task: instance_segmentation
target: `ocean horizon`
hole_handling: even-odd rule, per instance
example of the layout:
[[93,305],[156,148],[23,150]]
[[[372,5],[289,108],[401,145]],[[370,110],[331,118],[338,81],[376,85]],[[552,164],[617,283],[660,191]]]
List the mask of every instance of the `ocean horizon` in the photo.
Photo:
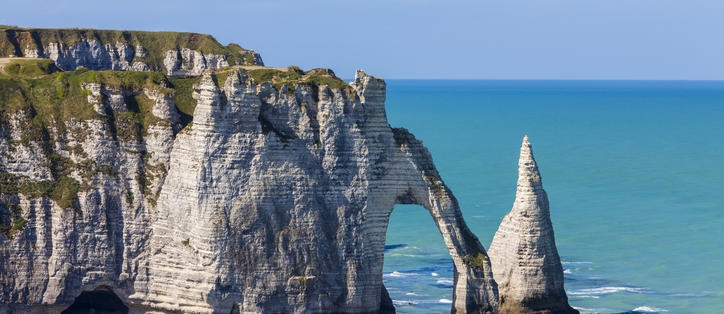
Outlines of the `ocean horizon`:
[[[724,81],[624,80],[464,80],[388,79],[387,112],[391,127],[406,127],[428,147],[442,177],[458,199],[466,222],[487,250],[502,218],[511,208],[515,197],[519,148],[524,135],[529,135],[549,199],[557,246],[564,267],[565,285],[570,305],[584,313],[711,313],[724,309],[724,278],[721,267],[724,263],[724,192],[724,147],[720,144],[724,133]],[[449,313],[453,284],[452,262],[432,219],[421,206],[396,206],[388,226],[383,279],[399,313]]]

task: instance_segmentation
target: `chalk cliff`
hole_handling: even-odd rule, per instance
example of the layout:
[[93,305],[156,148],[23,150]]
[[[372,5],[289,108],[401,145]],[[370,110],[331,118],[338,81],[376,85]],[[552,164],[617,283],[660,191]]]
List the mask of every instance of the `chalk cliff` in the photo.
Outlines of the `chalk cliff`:
[[491,244],[489,252],[495,279],[498,285],[500,300],[499,313],[579,313],[568,305],[566,293],[564,289],[564,276],[555,241],[550,215],[547,195],[543,188],[540,174],[532,152],[531,145],[526,135],[523,140],[520,153],[516,198],[512,209],[504,218]]
[[[58,313],[91,292],[97,298],[115,297],[132,312],[177,311],[190,313],[313,312],[377,312],[392,306],[381,279],[387,222],[395,204],[418,204],[429,210],[449,250],[455,267],[453,311],[460,313],[495,313],[499,298],[488,255],[463,220],[458,203],[438,173],[425,146],[405,129],[390,128],[385,111],[386,82],[359,71],[353,83],[345,83],[328,70],[272,69],[248,69],[238,66],[203,72],[200,77],[173,78],[161,73],[81,70],[60,72],[22,60],[8,65],[0,81],[0,313],[17,312]],[[128,51],[113,44],[114,51]]]
[[214,70],[231,65],[264,65],[261,56],[257,53],[234,44],[223,46],[210,35],[190,33],[125,31],[82,29],[41,29],[0,26],[0,57],[51,58],[61,70],[75,70],[80,66],[91,70],[160,71],[169,76],[199,76],[207,69]]

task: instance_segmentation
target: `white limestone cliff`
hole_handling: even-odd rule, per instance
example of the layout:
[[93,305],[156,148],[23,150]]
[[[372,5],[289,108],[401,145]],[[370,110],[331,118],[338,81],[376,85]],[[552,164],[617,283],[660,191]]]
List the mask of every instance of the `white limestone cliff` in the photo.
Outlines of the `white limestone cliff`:
[[200,76],[204,70],[215,70],[232,65],[263,65],[262,58],[257,52],[243,48],[236,44],[222,45],[210,35],[191,33],[100,30],[86,29],[43,29],[2,26],[0,30],[0,57],[47,58],[53,60],[58,68],[67,71],[75,70],[81,67],[91,70],[144,71],[153,71],[162,72],[168,76],[179,77]]
[[[488,255],[463,220],[457,201],[440,177],[425,146],[405,129],[390,128],[385,111],[386,82],[359,71],[349,88],[331,88],[325,85],[274,86],[253,81],[245,71],[239,69],[220,82],[213,72],[206,71],[192,93],[197,102],[191,123],[179,131],[179,115],[173,103],[173,95],[162,89],[119,89],[99,83],[87,83],[88,103],[100,115],[95,119],[65,121],[68,133],[48,129],[53,154],[43,153],[40,138],[23,144],[20,134],[29,117],[20,115],[0,127],[0,158],[3,175],[42,180],[56,176],[58,169],[50,168],[45,155],[59,155],[75,163],[96,165],[93,172],[74,167],[63,174],[81,182],[76,210],[62,208],[49,196],[29,197],[22,193],[4,193],[0,198],[0,205],[19,209],[27,224],[9,239],[0,234],[0,313],[17,312],[60,313],[85,291],[101,291],[114,294],[133,312],[236,313],[275,312],[297,313],[320,312],[378,312],[391,304],[382,282],[382,268],[388,220],[395,204],[417,204],[427,209],[436,223],[453,260],[455,275],[453,313],[494,313],[498,307],[498,293]],[[154,103],[151,113],[158,121],[147,129],[123,135],[123,118],[130,109],[129,96],[142,95]]]
[[519,163],[516,197],[512,210],[505,216],[491,244],[489,251],[494,277],[498,285],[500,300],[499,313],[578,313],[568,305],[566,293],[564,289],[564,276],[555,241],[550,215],[547,195],[543,188],[540,174],[527,136],[525,136],[521,147]]
[[[51,43],[41,51],[36,49],[25,49],[22,56],[34,58],[48,58],[54,61],[59,68],[65,70],[74,70],[81,66],[87,69],[96,70],[143,71],[152,71],[149,65],[142,61],[134,61],[135,57],[143,58],[145,55],[143,46],[132,46],[126,43],[102,43],[96,40],[83,40],[69,46],[62,43]],[[199,51],[185,48],[174,50],[169,50],[164,53],[163,60],[163,69],[154,69],[163,71],[166,75],[177,77],[199,76],[206,70],[216,70],[230,65],[226,59],[227,56],[210,53],[205,54]],[[255,65],[263,65],[263,61],[258,53],[251,51]],[[135,51],[141,51],[140,55]]]

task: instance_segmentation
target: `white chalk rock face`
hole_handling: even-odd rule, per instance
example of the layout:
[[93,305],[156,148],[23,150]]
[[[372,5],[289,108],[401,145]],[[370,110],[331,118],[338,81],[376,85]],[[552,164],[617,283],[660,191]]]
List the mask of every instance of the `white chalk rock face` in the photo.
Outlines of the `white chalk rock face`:
[[[51,197],[28,198],[17,192],[0,195],[0,215],[20,215],[28,222],[10,237],[0,236],[0,312],[58,313],[67,308],[85,292],[114,295],[132,312],[197,313],[372,313],[391,310],[392,303],[382,283],[385,239],[389,218],[395,204],[417,204],[428,210],[439,229],[453,261],[455,278],[452,312],[460,313],[495,313],[499,300],[488,255],[463,219],[458,203],[439,175],[425,146],[405,129],[390,128],[385,113],[386,82],[359,71],[349,87],[297,84],[294,89],[256,82],[244,71],[232,72],[223,81],[207,70],[192,91],[196,104],[192,122],[181,131],[174,95],[164,89],[152,90],[127,89],[87,82],[88,106],[98,112],[98,119],[70,120],[64,128],[77,131],[61,133],[49,132],[57,145],[52,152],[78,164],[97,164],[98,171],[70,170],[67,175],[81,183],[76,210],[63,210]],[[28,116],[19,114],[8,126],[0,129],[0,161],[5,175],[40,180],[52,174],[36,140],[23,145],[19,138]],[[148,118],[155,122],[146,130],[129,128],[124,119],[134,107],[130,96],[143,98],[152,104]]]
[[500,298],[499,313],[578,313],[568,305],[564,284],[563,271],[555,243],[554,233],[550,217],[548,197],[542,186],[541,177],[527,135],[523,140],[520,154],[516,198],[512,209],[504,218],[490,246],[489,254],[493,268],[494,278],[498,285]]
[[229,65],[224,55],[218,55],[209,53],[205,54],[198,51],[187,48],[183,48],[178,50],[170,50],[165,53],[163,62],[166,70],[166,74],[170,76],[199,76],[206,70],[216,70]]
[[[62,43],[51,43],[44,47],[43,52],[39,52],[25,51],[25,56],[45,58],[49,58],[56,62],[56,65],[63,70],[74,70],[81,66],[91,70],[117,70],[126,71],[131,69],[131,61],[133,60],[135,52],[133,47],[126,43],[122,43],[118,42],[114,44],[108,43],[102,43],[97,40],[90,40],[86,39],[75,43],[69,46]],[[143,68],[140,64],[135,66],[136,69]]]

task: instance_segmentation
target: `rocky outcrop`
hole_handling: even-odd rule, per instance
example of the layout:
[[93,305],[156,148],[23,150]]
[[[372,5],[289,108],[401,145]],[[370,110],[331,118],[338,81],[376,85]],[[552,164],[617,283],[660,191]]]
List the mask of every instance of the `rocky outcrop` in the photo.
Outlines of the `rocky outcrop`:
[[242,48],[234,43],[224,47],[209,35],[188,33],[116,31],[73,29],[50,29],[0,28],[0,58],[9,56],[53,59],[61,70],[75,70],[81,66],[90,70],[149,71],[159,71],[171,76],[199,76],[205,69],[214,70],[231,65],[264,65],[261,56],[256,52]]
[[[149,69],[148,65],[143,62],[137,61],[133,63],[136,53],[134,47],[126,43],[102,43],[97,40],[89,40],[85,39],[69,46],[65,44],[56,42],[50,43],[41,50],[28,48],[24,50],[23,56],[41,58],[48,58],[54,61],[59,68],[65,70],[74,70],[81,66],[91,70],[118,70],[122,71],[143,69],[144,70]],[[144,49],[141,46],[136,48]]]
[[500,313],[579,313],[568,305],[566,293],[564,289],[564,278],[563,271],[555,243],[553,228],[550,218],[548,197],[543,188],[540,174],[527,135],[523,140],[520,154],[516,198],[512,209],[504,218],[490,246],[489,254],[493,268],[494,277],[498,285],[500,297]]
[[[389,299],[381,279],[387,223],[395,204],[417,204],[427,209],[436,223],[453,260],[455,271],[453,311],[460,313],[493,313],[498,307],[498,294],[488,255],[463,220],[457,200],[443,182],[425,146],[405,129],[390,128],[385,113],[385,82],[359,71],[353,83],[339,87],[337,78],[323,77],[312,83],[275,85],[257,80],[243,69],[218,74],[206,70],[193,89],[193,121],[181,129],[174,95],[185,92],[150,74],[147,82],[118,86],[94,79],[82,85],[85,105],[62,121],[56,114],[68,111],[58,104],[53,117],[32,139],[24,135],[35,113],[43,118],[42,110],[5,101],[9,118],[0,127],[0,188],[0,219],[21,222],[0,236],[0,312],[21,311],[57,313],[71,305],[84,291],[115,295],[132,311],[176,311],[188,313],[291,312],[375,312],[389,309]],[[43,182],[68,182],[68,190],[32,191],[27,187],[44,186]],[[80,71],[78,81],[91,75]]]
[[163,60],[167,75],[172,76],[198,76],[202,74],[205,69],[214,70],[229,66],[224,55],[206,54],[186,48],[178,50],[170,50],[166,52]]

